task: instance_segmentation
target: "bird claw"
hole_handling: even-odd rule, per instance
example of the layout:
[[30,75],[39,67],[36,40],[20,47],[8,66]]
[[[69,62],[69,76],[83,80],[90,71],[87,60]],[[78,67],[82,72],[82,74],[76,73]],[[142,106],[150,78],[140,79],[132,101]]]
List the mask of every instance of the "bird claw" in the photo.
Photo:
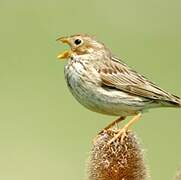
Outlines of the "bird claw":
[[119,130],[117,134],[110,140],[109,140],[107,144],[109,145],[115,141],[116,139],[121,138],[121,144],[123,144],[124,140],[124,139],[127,135],[127,128],[123,127],[123,128]]

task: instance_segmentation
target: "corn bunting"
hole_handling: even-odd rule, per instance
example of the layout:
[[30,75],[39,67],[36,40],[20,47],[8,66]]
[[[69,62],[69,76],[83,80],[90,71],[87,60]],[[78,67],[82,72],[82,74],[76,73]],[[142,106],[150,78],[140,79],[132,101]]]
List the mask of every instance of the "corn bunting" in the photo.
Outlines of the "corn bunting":
[[120,117],[104,129],[112,128],[116,124],[128,116],[134,115],[133,119],[131,119],[109,143],[109,144],[119,137],[124,138],[129,126],[140,118],[142,112],[150,108],[163,107],[181,107],[181,99],[178,97],[162,89],[146,78],[132,69],[120,59],[113,55],[111,51],[102,43],[98,41],[93,37],[83,34],[79,34],[71,36],[58,38],[57,40],[67,44],[70,46],[70,50],[66,51],[57,56],[60,59],[68,59],[68,62],[64,70],[66,82],[72,94],[82,105],[91,110],[99,113],[116,116]]

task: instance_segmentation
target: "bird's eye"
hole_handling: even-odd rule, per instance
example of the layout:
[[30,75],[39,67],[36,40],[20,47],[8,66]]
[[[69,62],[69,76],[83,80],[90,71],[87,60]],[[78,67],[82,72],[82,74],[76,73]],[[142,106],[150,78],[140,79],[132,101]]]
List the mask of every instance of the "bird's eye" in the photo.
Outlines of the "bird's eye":
[[79,39],[77,39],[73,42],[77,45],[81,44],[82,41]]

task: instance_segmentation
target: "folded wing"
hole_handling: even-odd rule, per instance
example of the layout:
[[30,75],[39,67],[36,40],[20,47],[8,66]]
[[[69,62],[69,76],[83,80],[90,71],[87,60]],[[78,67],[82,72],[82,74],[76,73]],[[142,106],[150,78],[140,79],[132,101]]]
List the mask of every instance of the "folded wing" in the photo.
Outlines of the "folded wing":
[[180,98],[169,93],[160,88],[143,76],[133,70],[121,61],[119,59],[112,57],[109,61],[105,61],[104,66],[99,67],[98,71],[100,74],[101,79],[103,84],[109,87],[113,87],[119,90],[132,94],[139,96],[157,101],[164,101],[174,106],[181,106],[181,102]]

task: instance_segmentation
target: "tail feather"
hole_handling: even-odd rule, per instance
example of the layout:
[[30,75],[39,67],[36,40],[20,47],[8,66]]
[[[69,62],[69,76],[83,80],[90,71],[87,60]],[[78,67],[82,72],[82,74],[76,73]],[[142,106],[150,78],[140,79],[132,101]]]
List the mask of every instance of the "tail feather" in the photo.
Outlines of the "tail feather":
[[165,104],[166,106],[175,107],[181,107],[181,98],[177,96],[173,95],[172,96],[169,100],[166,100],[162,103]]
[[173,95],[175,103],[176,103],[178,107],[181,107],[181,98],[177,96]]

